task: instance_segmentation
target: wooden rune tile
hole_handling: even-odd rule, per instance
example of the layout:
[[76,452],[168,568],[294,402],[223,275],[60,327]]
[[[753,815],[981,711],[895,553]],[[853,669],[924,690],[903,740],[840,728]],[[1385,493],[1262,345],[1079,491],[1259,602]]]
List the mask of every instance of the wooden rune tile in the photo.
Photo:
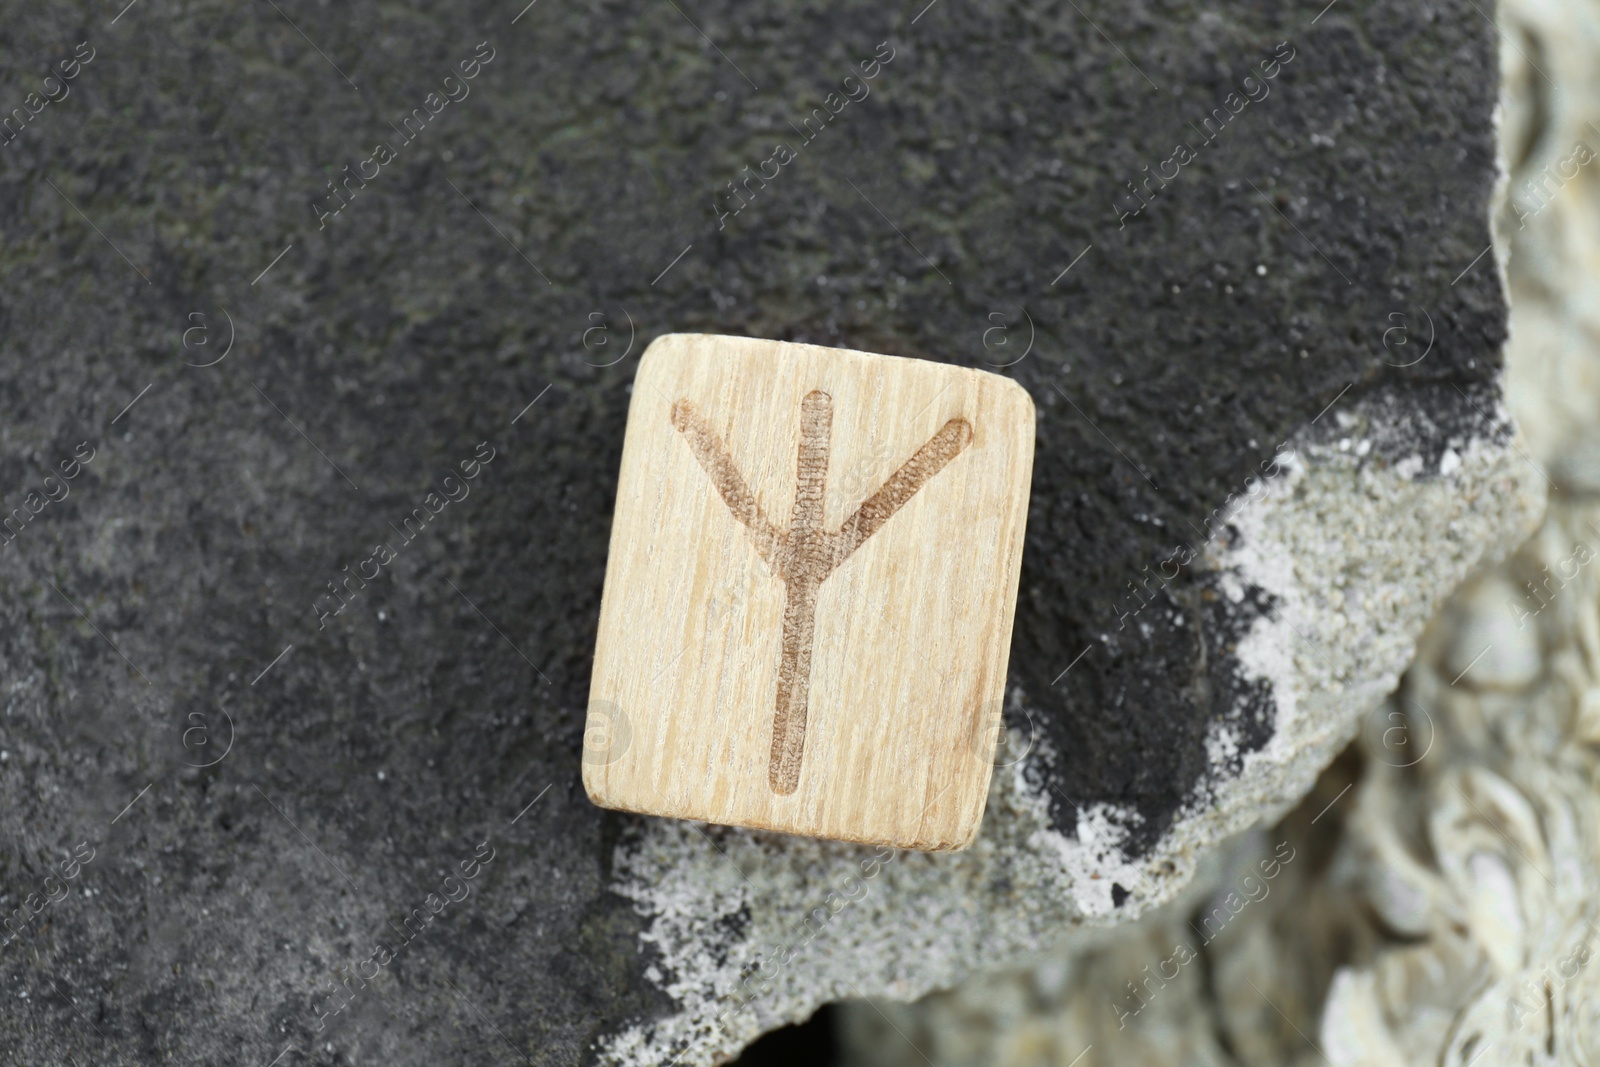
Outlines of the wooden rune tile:
[[621,810],[930,851],[965,848],[976,836],[986,799],[1005,681],[1031,477],[1035,415],[1028,393],[999,375],[926,361],[799,344],[709,335],[667,335],[643,355],[629,410],[599,625],[584,751],[583,781],[594,803]]

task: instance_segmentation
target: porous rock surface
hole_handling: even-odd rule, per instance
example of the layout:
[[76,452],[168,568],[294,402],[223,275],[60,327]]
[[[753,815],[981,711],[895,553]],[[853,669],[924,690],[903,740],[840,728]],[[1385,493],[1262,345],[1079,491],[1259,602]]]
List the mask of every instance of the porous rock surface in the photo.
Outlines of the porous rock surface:
[[1476,574],[1432,621],[1397,692],[1363,720],[1360,734],[1289,817],[1219,849],[1181,897],[1098,943],[1082,938],[1031,967],[976,979],[912,1005],[853,1003],[842,1009],[846,1064],[1016,1065],[1071,1062],[1092,1045],[1082,1064],[1393,1067],[1415,1064],[1590,1064],[1600,1055],[1600,924],[1595,903],[1600,874],[1600,482],[1594,412],[1600,409],[1600,351],[1593,319],[1600,274],[1600,239],[1592,222],[1600,202],[1600,5],[1511,0],[1498,13],[1504,33],[1501,142],[1510,178],[1497,216],[1513,299],[1507,356],[1510,405],[1527,431],[1527,463],[1549,481],[1550,507],[1536,534],[1509,558]]
[[[0,553],[0,902],[15,924],[0,955],[0,1042],[21,1062],[709,1063],[835,996],[908,998],[1171,899],[1214,843],[1295,803],[1403,668],[1422,623],[1461,575],[1522,533],[1543,489],[1517,454],[1499,393],[1505,305],[1486,223],[1494,180],[1492,30],[1465,2],[1306,11],[944,3],[900,11],[843,2],[754,11],[746,5],[136,6],[92,17],[13,4],[4,12],[0,89],[26,112],[0,150],[0,397],[0,494],[16,528]],[[1038,450],[1006,713],[1011,732],[978,845],[959,856],[901,855],[598,812],[579,785],[588,674],[624,415],[638,353],[654,335],[681,330],[752,334],[945,360],[1013,375],[1039,405]],[[80,54],[67,91],[41,73]]]

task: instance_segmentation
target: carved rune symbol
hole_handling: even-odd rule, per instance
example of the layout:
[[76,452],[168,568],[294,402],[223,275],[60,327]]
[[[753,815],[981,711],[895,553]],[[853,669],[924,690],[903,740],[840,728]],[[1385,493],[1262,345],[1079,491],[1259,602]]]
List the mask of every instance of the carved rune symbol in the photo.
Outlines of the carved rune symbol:
[[973,428],[965,418],[950,419],[834,532],[821,529],[831,438],[832,397],[815,389],[802,399],[796,494],[788,530],[780,529],[765,516],[721,438],[687,398],[678,399],[670,415],[735,519],[746,527],[756,550],[785,588],[781,653],[768,782],[773,792],[785,796],[797,790],[804,747],[817,594],[824,580],[970,442]]

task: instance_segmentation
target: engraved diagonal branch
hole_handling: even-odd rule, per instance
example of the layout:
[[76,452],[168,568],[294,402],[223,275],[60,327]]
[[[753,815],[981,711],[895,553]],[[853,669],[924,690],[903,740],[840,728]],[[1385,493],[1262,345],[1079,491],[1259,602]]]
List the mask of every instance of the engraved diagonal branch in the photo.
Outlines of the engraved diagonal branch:
[[765,515],[738,469],[722,439],[698,411],[690,400],[682,398],[673,405],[671,415],[673,424],[685,437],[698,461],[710,478],[733,516],[749,530],[756,549],[761,558],[776,570],[786,548],[787,538]]
[[956,418],[950,420],[909,459],[874,493],[864,501],[831,537],[833,550],[830,570],[840,564],[874,533],[930,479],[959,454],[972,439],[972,427],[966,419]]

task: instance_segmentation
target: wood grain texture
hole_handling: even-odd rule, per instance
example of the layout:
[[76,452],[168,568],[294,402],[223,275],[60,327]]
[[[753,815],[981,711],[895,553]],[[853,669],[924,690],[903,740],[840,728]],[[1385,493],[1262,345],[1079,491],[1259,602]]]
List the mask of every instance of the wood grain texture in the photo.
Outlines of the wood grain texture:
[[620,810],[933,851],[963,848],[976,836],[986,797],[1015,607],[1032,463],[1035,412],[1026,391],[1001,376],[936,363],[799,344],[705,335],[671,335],[657,339],[643,357],[631,400],[596,648],[588,731],[606,741],[586,748],[583,780],[593,802]]

